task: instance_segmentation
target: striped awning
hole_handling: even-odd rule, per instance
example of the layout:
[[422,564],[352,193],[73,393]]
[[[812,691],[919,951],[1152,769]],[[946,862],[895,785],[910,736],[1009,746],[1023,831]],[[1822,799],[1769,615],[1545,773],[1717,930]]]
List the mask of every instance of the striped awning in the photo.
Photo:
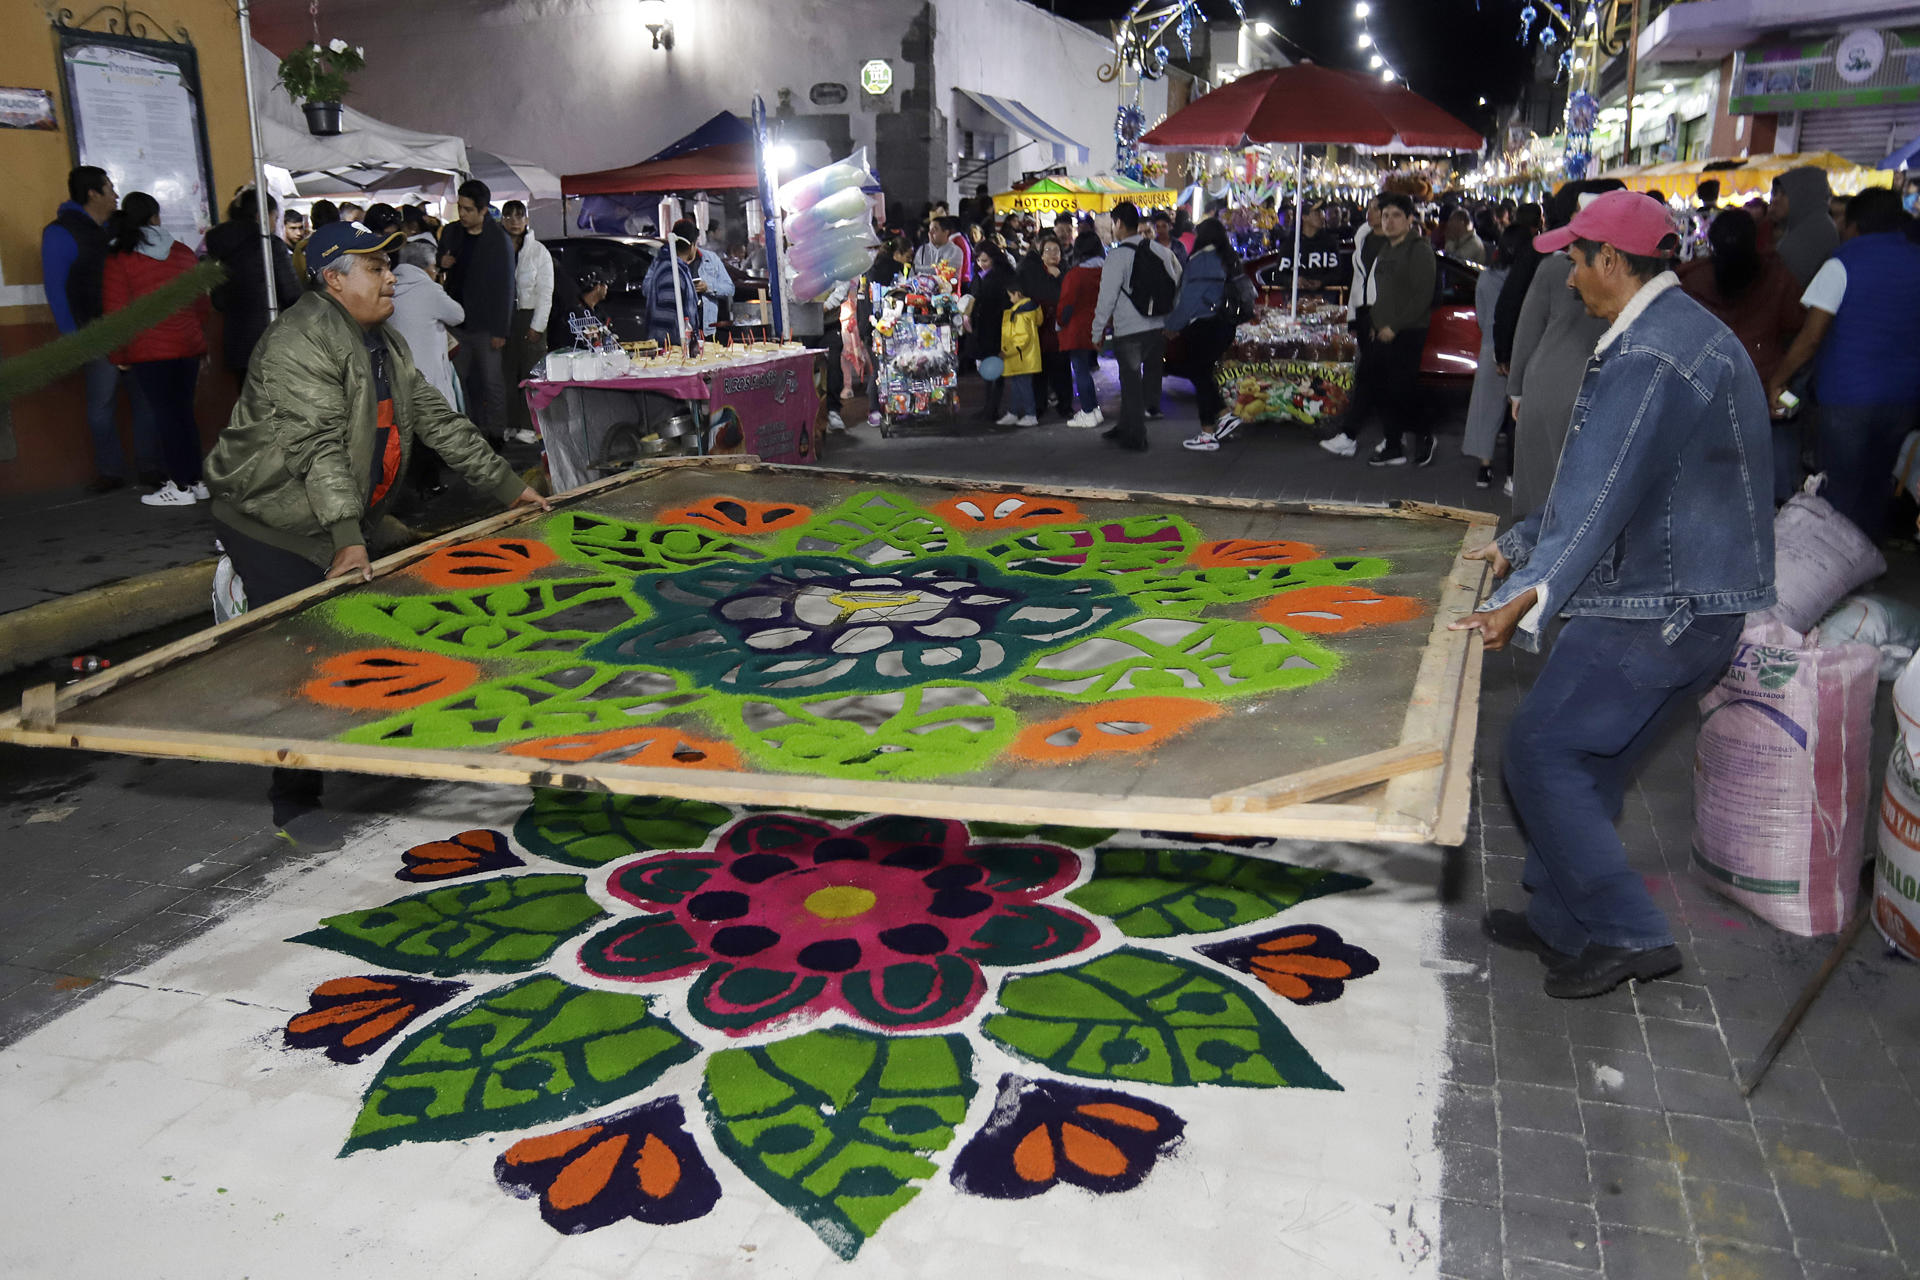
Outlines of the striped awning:
[[962,93],[1003,124],[1014,131],[1051,148],[1054,162],[1065,163],[1070,151],[1078,163],[1085,164],[1090,162],[1090,149],[1049,124],[1018,100],[962,89]]

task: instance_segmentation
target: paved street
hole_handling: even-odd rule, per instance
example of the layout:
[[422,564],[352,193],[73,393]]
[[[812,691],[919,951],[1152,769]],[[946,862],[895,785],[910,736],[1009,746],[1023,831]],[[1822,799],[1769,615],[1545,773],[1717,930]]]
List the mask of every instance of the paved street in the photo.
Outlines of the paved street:
[[[1689,966],[1676,978],[1574,1004],[1546,999],[1535,959],[1489,950],[1476,925],[1486,905],[1518,905],[1522,841],[1498,778],[1502,735],[1540,660],[1518,652],[1488,658],[1481,706],[1475,818],[1467,845],[1430,868],[1445,902],[1422,962],[1446,988],[1447,1060],[1438,1089],[1439,1275],[1461,1280],[1589,1275],[1621,1280],[1894,1277],[1920,1271],[1920,1012],[1911,965],[1890,958],[1869,929],[1755,1095],[1744,1100],[1733,1083],[1827,953],[1827,942],[1786,937],[1702,888],[1689,871],[1692,725],[1676,725],[1631,793],[1622,826],[1636,861],[1677,926]],[[300,845],[267,829],[260,770],[0,748],[0,1044],[12,1043],[108,989],[148,984],[141,970],[277,889],[333,868],[337,843],[408,812],[419,787],[380,779],[340,779],[329,788],[337,826]],[[1264,425],[1216,455],[1178,448],[1195,423],[1185,383],[1169,382],[1168,419],[1154,425],[1152,453],[1126,455],[1066,426],[881,440],[865,426],[834,445],[826,463],[860,469],[1247,496],[1375,501],[1397,497],[1497,509],[1499,491],[1477,491],[1458,448],[1459,396],[1443,398],[1450,427],[1433,468],[1376,470],[1320,452],[1301,429]],[[122,527],[90,519],[91,506],[46,505],[40,518],[64,554],[118,556]],[[1,552],[7,581],[45,552],[17,537]],[[1892,741],[1883,695],[1875,760]],[[1412,1259],[1410,1274],[1432,1274],[1433,1260]],[[1908,556],[1894,570],[1903,582],[1916,577]]]

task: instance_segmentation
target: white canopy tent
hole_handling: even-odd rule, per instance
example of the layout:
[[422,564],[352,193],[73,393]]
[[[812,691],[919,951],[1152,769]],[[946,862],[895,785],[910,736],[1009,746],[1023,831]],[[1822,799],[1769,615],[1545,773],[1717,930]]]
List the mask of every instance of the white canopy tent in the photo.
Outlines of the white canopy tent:
[[[349,106],[342,109],[342,133],[327,138],[309,133],[302,110],[279,83],[279,58],[256,41],[251,44],[254,105],[264,163],[289,175],[293,184],[303,175],[373,169],[424,170],[463,174],[470,172],[470,156],[462,138],[404,129],[375,119]],[[269,185],[280,191],[280,184],[270,175]],[[295,188],[284,194],[299,194]]]

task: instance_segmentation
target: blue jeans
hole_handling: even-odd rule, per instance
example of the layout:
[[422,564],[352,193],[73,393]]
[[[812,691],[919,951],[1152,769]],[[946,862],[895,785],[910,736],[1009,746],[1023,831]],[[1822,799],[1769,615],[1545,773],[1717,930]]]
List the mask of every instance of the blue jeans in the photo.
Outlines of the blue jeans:
[[1690,704],[1723,673],[1736,649],[1744,615],[1696,616],[1670,645],[1663,641],[1661,619],[1628,620],[1581,616],[1569,620],[1553,643],[1549,659],[1511,724],[1503,762],[1504,777],[1529,847],[1522,882],[1532,893],[1526,915],[1535,932],[1554,949],[1576,956],[1590,943],[1611,947],[1647,948],[1672,944],[1672,930],[1630,862],[1615,827],[1631,777],[1670,711]]
[[1099,353],[1094,350],[1071,350],[1068,354],[1079,410],[1087,413],[1099,408],[1094,379],[1094,374]]
[[1850,406],[1821,404],[1820,409],[1819,456],[1827,478],[1822,496],[1874,541],[1882,538],[1893,489],[1893,468],[1906,435],[1920,424],[1914,403]]
[[125,377],[108,358],[102,357],[88,362],[84,367],[87,413],[95,469],[100,476],[133,479],[134,473],[128,467],[118,431],[117,411],[119,390],[124,383],[131,403],[133,434],[139,470],[158,470],[158,449],[155,422],[148,402],[134,377]]
[[1005,375],[1005,404],[1008,413],[1021,418],[1035,416],[1034,380],[1032,375]]
[[1146,442],[1145,412],[1160,405],[1166,341],[1164,328],[1155,328],[1134,334],[1116,335],[1114,345],[1121,396],[1119,421],[1113,429],[1114,438],[1130,444]]

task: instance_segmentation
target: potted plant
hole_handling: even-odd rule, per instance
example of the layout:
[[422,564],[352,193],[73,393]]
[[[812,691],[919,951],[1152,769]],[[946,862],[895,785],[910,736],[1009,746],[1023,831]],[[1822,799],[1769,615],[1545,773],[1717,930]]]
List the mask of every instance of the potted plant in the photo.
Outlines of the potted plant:
[[364,68],[364,49],[336,37],[324,47],[317,43],[302,47],[280,62],[279,80],[294,101],[301,103],[311,133],[320,136],[338,135],[341,131],[341,100],[349,90],[349,75]]

